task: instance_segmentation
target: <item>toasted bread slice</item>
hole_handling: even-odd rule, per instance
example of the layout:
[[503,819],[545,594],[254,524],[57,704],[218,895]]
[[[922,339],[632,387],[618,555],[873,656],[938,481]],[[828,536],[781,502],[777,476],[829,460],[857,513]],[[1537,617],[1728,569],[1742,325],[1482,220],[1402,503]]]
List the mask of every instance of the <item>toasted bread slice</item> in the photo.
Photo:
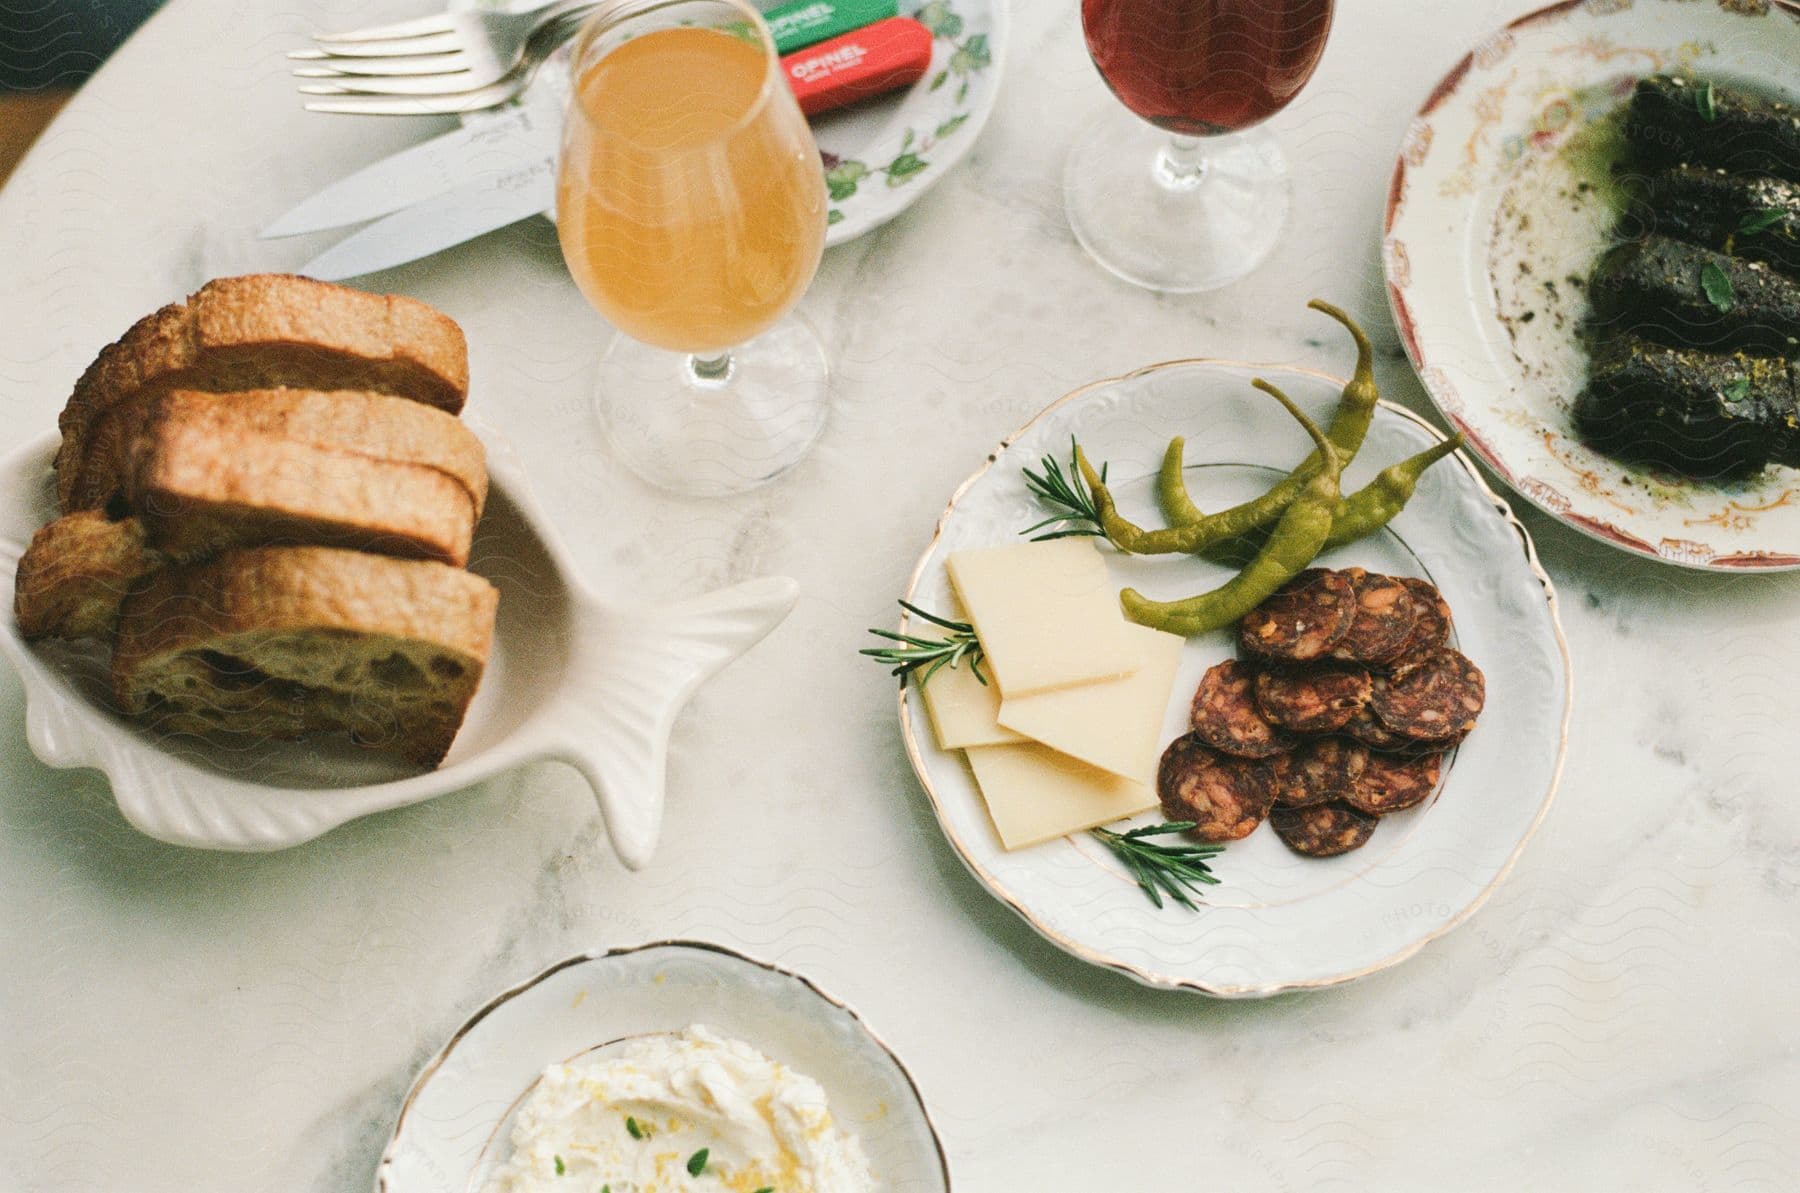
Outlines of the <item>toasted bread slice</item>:
[[115,629],[119,605],[138,580],[166,565],[166,557],[148,547],[142,523],[137,518],[112,519],[99,511],[77,511],[39,529],[18,564],[15,582],[15,615],[24,638],[109,638]]
[[[236,546],[280,543],[340,546],[465,565],[477,516],[475,499],[447,468],[348,452],[254,430],[254,404],[220,402],[204,395],[180,392],[158,395],[133,448],[133,465],[126,491],[129,504],[143,520],[149,542],[172,557],[188,561]],[[386,437],[374,429],[382,420],[372,419],[370,447],[379,451]],[[451,453],[414,452],[414,459],[430,459]],[[455,429],[472,442],[474,437],[458,424]]]
[[278,547],[231,551],[203,564],[171,567],[153,575],[128,597],[121,611],[111,679],[121,708],[170,732],[234,731],[284,740],[316,732],[348,731],[359,746],[393,752],[424,768],[438,764],[452,743],[489,657],[498,593],[485,579],[458,568],[330,548]]
[[462,408],[468,385],[466,340],[455,322],[423,303],[405,297],[373,294],[292,275],[261,274],[213,280],[182,303],[172,304],[137,322],[121,339],[104,349],[80,378],[58,421],[64,437],[56,459],[58,497],[64,511],[104,506],[122,482],[126,447],[136,433],[143,397],[177,388],[222,392],[276,387],[364,390],[412,399],[454,414]]
[[489,492],[485,453],[481,440],[456,416],[409,400],[371,392],[274,389],[215,394],[201,391],[173,391],[148,400],[138,434],[177,422],[225,440],[248,434],[268,436],[386,462],[424,465],[447,473],[468,492],[478,517]]

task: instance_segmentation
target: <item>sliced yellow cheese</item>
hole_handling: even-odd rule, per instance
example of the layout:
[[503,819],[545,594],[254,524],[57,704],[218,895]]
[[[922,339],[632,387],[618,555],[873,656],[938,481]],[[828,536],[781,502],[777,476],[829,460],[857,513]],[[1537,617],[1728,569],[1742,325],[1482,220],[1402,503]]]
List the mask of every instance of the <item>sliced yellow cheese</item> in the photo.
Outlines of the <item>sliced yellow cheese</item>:
[[921,692],[938,744],[945,750],[1025,741],[1024,735],[1001,726],[996,719],[1001,699],[998,687],[991,677],[985,686],[976,678],[969,663],[965,661],[954,668],[940,667],[922,687]]
[[1090,766],[1041,745],[1030,742],[969,748],[966,753],[1003,846],[1011,851],[1137,814],[1156,804],[1152,788]]
[[1134,669],[1136,652],[1104,561],[1093,543],[1083,537],[956,552],[947,560],[948,573],[980,641],[989,672],[1007,698],[1121,677]]
[[1185,640],[1179,636],[1131,624],[1126,625],[1134,645],[1136,670],[1125,678],[1020,697],[1007,696],[1000,706],[996,723],[1076,759],[1140,783],[1152,784],[1159,757],[1158,743]]

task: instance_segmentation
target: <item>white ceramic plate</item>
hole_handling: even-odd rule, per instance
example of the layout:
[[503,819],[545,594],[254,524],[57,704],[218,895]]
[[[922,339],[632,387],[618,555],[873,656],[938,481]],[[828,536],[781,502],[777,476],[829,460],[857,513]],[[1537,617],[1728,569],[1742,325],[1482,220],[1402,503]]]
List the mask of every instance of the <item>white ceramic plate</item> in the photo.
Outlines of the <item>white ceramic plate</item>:
[[[812,119],[812,128],[823,158],[829,195],[827,247],[844,243],[886,223],[919,199],[972,148],[992,110],[998,92],[1009,23],[1008,8],[998,0],[900,0],[900,13],[923,22],[934,33],[934,55],[925,77],[908,89]],[[562,50],[546,66],[521,102],[541,109],[545,127],[559,126],[567,93],[568,49]],[[543,0],[459,0],[458,7],[536,8]],[[476,123],[487,116],[479,112],[464,119]],[[771,0],[759,0],[759,8],[773,7]]]
[[1392,306],[1409,354],[1435,404],[1507,483],[1555,517],[1611,545],[1678,565],[1723,570],[1800,568],[1800,471],[1774,466],[1752,481],[1728,485],[1694,483],[1620,463],[1581,444],[1571,425],[1568,410],[1585,377],[1586,361],[1574,338],[1586,301],[1569,279],[1585,279],[1612,226],[1601,188],[1581,189],[1582,136],[1625,98],[1637,76],[1679,68],[1767,93],[1800,97],[1800,5],[1788,0],[1570,0],[1520,18],[1483,41],[1436,86],[1403,140],[1388,199],[1384,260]]
[[494,998],[465,1023],[422,1071],[402,1104],[395,1130],[376,1171],[377,1193],[479,1193],[495,1166],[506,1158],[512,1118],[544,1069],[624,1038],[677,1031],[698,1022],[745,1042],[772,1058],[821,1082],[837,1122],[859,1138],[884,1193],[948,1193],[950,1176],[940,1140],[915,1084],[899,1060],[851,1009],[797,975],[715,945],[693,942],[666,942],[568,959]]
[[[1572,677],[1553,592],[1524,529],[1460,454],[1429,469],[1408,506],[1386,532],[1319,557],[1322,564],[1429,577],[1453,609],[1458,644],[1487,674],[1487,704],[1475,731],[1455,754],[1437,798],[1424,806],[1385,818],[1364,848],[1333,859],[1307,859],[1290,852],[1266,825],[1218,857],[1204,909],[1154,908],[1101,845],[1084,833],[1012,853],[1002,849],[962,753],[938,749],[914,686],[902,693],[900,713],[908,754],[948,838],[978,880],[1046,937],[1073,955],[1150,984],[1230,997],[1251,997],[1342,982],[1399,962],[1470,915],[1503,878],[1546,811],[1559,776],[1565,745]],[[1248,382],[1267,376],[1322,422],[1328,419],[1343,383],[1317,372],[1214,361],[1183,361],[1159,365],[1074,391],[1023,428],[955,495],[915,573],[908,599],[927,609],[949,607],[945,557],[960,549],[1020,541],[1019,532],[1043,516],[1020,474],[1049,453],[1066,459],[1073,434],[1095,462],[1108,461],[1123,513],[1146,524],[1157,524],[1151,481],[1170,437],[1188,436],[1190,486],[1202,508],[1218,509],[1255,495],[1308,450],[1300,430]],[[1229,569],[1190,557],[1128,558],[1107,550],[1115,579],[1166,599],[1206,590],[1230,578]],[[1345,482],[1358,488],[1379,469],[1442,439],[1427,423],[1384,403]],[[1190,639],[1163,726],[1164,744],[1186,730],[1188,699],[1207,667],[1233,653],[1229,632]]]
[[[50,766],[102,769],[125,819],[152,837],[180,845],[235,850],[288,848],[362,815],[421,802],[537,759],[559,759],[579,769],[597,795],[614,849],[633,868],[647,863],[659,834],[668,731],[697,684],[758,641],[787,614],[798,594],[793,580],[763,579],[659,609],[622,608],[602,602],[578,577],[549,524],[533,503],[518,460],[493,432],[485,430],[492,495],[474,541],[471,568],[496,584],[501,594],[491,661],[456,741],[441,767],[421,775],[340,741],[276,743],[157,734],[112,711],[105,656],[98,644],[24,643],[10,614],[0,618],[0,648],[23,682],[28,744]],[[34,531],[56,515],[50,463],[58,440],[51,434],[0,464],[0,606],[12,610],[15,565]]]

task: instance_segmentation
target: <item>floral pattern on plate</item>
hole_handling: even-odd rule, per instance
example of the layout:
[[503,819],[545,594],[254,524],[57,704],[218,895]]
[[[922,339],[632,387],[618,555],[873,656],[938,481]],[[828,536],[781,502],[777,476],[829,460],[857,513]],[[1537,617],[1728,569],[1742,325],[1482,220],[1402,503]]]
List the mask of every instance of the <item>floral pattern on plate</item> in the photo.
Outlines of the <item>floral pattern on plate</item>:
[[1389,294],[1403,342],[1434,403],[1506,483],[1559,520],[1617,547],[1677,565],[1722,570],[1800,568],[1800,473],[1780,466],[1733,484],[1702,484],[1616,461],[1586,447],[1574,434],[1567,410],[1585,375],[1585,358],[1574,336],[1586,304],[1581,285],[1606,241],[1616,199],[1602,176],[1618,146],[1608,143],[1610,120],[1639,75],[1684,68],[1781,94],[1800,95],[1800,5],[1790,0],[1567,0],[1519,19],[1479,45],[1436,86],[1402,141],[1389,194],[1383,256]]

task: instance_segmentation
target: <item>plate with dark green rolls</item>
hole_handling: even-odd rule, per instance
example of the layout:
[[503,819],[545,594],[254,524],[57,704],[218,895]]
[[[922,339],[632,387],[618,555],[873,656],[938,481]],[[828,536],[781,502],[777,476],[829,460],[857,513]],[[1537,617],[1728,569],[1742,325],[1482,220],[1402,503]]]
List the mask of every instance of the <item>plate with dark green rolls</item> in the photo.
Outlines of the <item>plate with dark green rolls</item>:
[[1510,869],[1548,808],[1561,770],[1572,681],[1554,593],[1525,530],[1459,449],[1425,421],[1379,398],[1362,368],[1350,383],[1306,368],[1195,358],[1158,364],[1071,391],[1002,443],[952,497],[912,576],[899,629],[879,629],[865,653],[902,676],[898,713],[909,761],[948,842],[979,883],[1060,949],[1154,987],[1255,998],[1352,980],[1403,960],[1471,916]]
[[1390,298],[1409,355],[1439,410],[1504,481],[1553,516],[1611,546],[1679,566],[1725,571],[1800,569],[1800,4],[1792,0],[1611,0],[1551,5],[1494,31],[1437,84],[1406,131],[1390,187],[1383,255]]

